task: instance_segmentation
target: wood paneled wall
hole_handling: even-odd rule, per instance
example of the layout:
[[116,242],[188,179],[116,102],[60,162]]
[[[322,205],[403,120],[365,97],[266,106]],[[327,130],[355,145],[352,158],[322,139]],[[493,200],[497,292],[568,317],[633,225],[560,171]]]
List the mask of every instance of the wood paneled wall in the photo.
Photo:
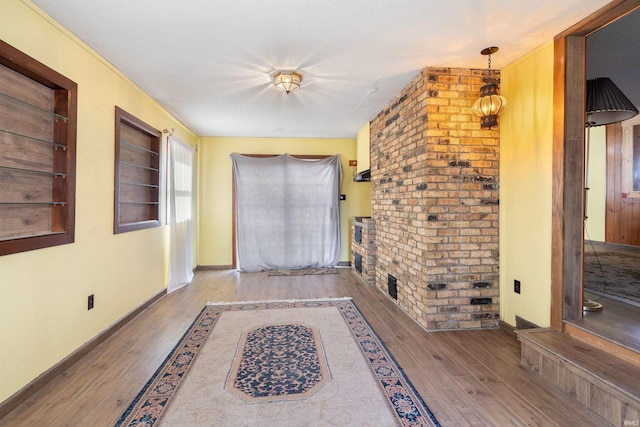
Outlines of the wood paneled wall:
[[622,156],[622,125],[618,124],[608,125],[606,130],[607,166],[606,207],[606,243],[613,243],[640,246],[640,198],[633,198],[623,197],[622,172],[623,163]]

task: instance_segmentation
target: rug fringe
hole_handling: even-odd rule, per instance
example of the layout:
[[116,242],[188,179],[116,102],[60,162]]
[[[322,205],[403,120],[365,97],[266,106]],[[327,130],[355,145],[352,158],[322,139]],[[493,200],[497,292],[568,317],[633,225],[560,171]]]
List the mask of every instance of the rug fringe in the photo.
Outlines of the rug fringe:
[[335,301],[352,300],[352,297],[344,296],[346,297],[327,297],[307,299],[296,299],[274,300],[233,301],[207,302],[206,306],[207,305],[227,305],[250,304],[275,303],[293,303],[302,302],[325,301]]

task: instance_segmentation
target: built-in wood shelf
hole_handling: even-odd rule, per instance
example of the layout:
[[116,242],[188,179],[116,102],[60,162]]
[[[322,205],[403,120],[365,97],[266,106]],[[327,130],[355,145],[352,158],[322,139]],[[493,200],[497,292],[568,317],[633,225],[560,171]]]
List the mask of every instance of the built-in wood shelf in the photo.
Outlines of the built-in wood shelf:
[[152,227],[160,225],[159,217],[160,209],[160,150],[161,132],[121,109],[116,106],[115,175],[114,228],[114,233],[119,233]]
[[74,242],[75,197],[75,157],[77,114],[77,85],[72,81],[0,40],[0,255],[4,255]]

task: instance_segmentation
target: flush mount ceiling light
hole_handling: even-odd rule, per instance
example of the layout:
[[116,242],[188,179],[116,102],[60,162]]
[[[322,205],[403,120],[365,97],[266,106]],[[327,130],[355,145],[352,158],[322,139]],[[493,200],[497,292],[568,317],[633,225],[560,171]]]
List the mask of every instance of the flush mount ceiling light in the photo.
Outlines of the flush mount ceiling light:
[[288,94],[293,91],[299,89],[302,78],[301,74],[293,71],[279,71],[274,74],[274,84],[276,88]]
[[486,85],[482,86],[480,93],[480,98],[472,105],[472,111],[481,118],[481,127],[489,129],[498,125],[497,116],[506,110],[507,100],[498,94],[499,80],[494,77],[491,68],[491,54],[497,52],[499,48],[494,46],[482,49],[481,54],[488,56],[488,62],[487,77],[484,78]]

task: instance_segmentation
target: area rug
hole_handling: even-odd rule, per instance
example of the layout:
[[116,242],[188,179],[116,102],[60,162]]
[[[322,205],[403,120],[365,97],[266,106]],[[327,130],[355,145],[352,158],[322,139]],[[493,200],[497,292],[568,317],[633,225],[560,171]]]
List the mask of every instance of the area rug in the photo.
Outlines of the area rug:
[[334,299],[211,304],[205,307],[170,354],[117,422],[117,426],[439,426],[438,422],[396,362],[351,300]]
[[640,254],[631,252],[609,251],[592,252],[585,252],[584,263],[584,289],[598,296],[603,296],[640,307]]
[[338,268],[301,268],[303,269],[279,270],[269,270],[268,273],[269,276],[291,276],[314,275],[339,274]]

